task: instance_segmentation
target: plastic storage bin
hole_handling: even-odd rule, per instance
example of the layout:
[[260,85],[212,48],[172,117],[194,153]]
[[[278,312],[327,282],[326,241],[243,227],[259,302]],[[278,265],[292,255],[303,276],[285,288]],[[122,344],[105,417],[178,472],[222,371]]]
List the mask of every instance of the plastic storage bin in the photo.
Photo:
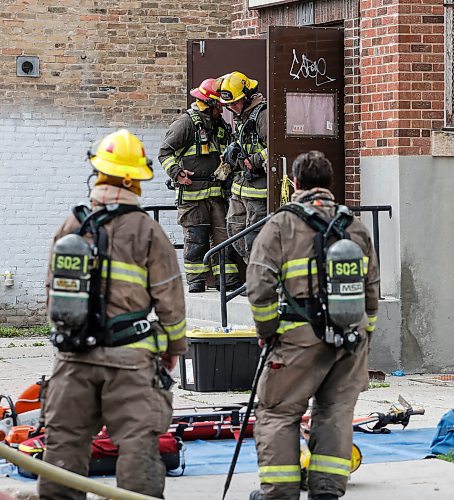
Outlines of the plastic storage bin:
[[183,389],[201,392],[213,392],[250,390],[260,354],[260,350],[258,346],[258,340],[254,332],[212,333],[199,332],[188,332],[188,353],[180,357],[180,365],[181,385]]

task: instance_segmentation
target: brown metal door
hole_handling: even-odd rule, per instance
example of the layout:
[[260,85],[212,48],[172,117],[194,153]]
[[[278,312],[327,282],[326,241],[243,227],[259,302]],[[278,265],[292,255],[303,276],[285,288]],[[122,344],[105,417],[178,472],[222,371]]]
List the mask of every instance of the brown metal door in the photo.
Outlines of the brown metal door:
[[268,184],[269,188],[268,209],[272,211],[279,207],[281,194],[282,178],[285,173],[291,177],[291,168],[293,161],[299,153],[315,149],[324,152],[333,164],[335,180],[334,191],[338,201],[343,202],[345,197],[344,115],[343,111],[344,67],[344,43],[343,30],[338,28],[304,27],[279,27],[271,26],[268,32],[268,104],[269,113],[268,136]]
[[188,57],[187,61],[188,89],[188,107],[193,100],[189,93],[190,89],[195,87],[206,78],[215,78],[233,71],[239,71],[244,73],[249,77],[259,81],[259,90],[265,95],[267,90],[266,49],[266,39],[206,39],[204,40],[189,40],[187,47]]

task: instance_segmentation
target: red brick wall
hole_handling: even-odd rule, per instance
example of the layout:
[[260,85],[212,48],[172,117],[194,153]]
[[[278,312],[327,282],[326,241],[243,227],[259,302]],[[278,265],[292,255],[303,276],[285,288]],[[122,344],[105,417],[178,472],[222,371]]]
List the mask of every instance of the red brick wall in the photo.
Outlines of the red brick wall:
[[231,15],[232,22],[232,38],[256,38],[258,34],[259,18],[258,10],[248,10],[248,0],[232,0],[232,17]]
[[429,154],[431,130],[443,127],[444,111],[444,17],[443,0],[361,0],[361,84],[362,88],[361,103],[361,116],[362,140],[361,156],[420,155]]

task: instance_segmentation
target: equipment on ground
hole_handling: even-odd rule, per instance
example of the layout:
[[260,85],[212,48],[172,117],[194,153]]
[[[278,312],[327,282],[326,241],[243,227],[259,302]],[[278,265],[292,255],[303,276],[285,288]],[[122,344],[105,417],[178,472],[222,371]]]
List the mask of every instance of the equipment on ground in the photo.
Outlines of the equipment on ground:
[[[337,347],[342,347],[351,352],[355,350],[360,340],[357,328],[365,314],[365,282],[364,255],[359,245],[351,241],[346,229],[353,220],[353,213],[343,205],[336,205],[336,215],[329,221],[321,213],[311,206],[301,202],[291,202],[280,208],[276,213],[287,211],[296,215],[317,232],[314,238],[315,256],[308,260],[308,279],[309,297],[301,299],[292,297],[282,281],[281,285],[286,301],[280,305],[280,316],[282,320],[310,322],[316,335],[324,341]],[[317,274],[317,289],[314,285],[313,275]],[[333,238],[339,240],[333,243]]]
[[97,482],[89,478],[82,476],[28,456],[0,443],[0,457],[4,458],[20,467],[30,471],[37,475],[48,478],[48,479],[76,490],[86,492],[91,492],[106,498],[114,500],[158,500],[155,498]]

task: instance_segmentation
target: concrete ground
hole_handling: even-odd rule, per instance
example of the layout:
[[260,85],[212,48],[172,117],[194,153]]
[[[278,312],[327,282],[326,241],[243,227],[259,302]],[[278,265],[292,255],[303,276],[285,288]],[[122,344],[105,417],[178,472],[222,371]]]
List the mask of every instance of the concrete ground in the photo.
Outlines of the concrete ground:
[[[412,499],[452,498],[454,464],[433,459],[427,460],[364,465],[352,476],[346,498],[351,499],[383,500],[396,497],[400,500]],[[426,427],[435,427],[441,416],[454,406],[454,382],[443,382],[436,379],[436,375],[409,375],[402,377],[387,376],[386,381],[389,387],[375,388],[361,394],[355,410],[355,416],[364,416],[376,411],[386,412],[400,394],[415,406],[423,406],[426,410],[425,415],[412,417],[409,428]],[[12,395],[13,401],[26,386],[36,381],[43,375],[49,376],[52,370],[53,352],[47,339],[35,338],[0,339],[0,393]],[[167,478],[166,495],[167,500],[221,500],[225,475]],[[246,393],[200,393],[185,391],[174,387],[174,408],[184,408],[202,404],[223,404],[243,402],[249,397]],[[239,474],[234,476],[227,500],[247,500],[249,491],[258,487],[257,474]],[[20,499],[36,499],[36,483],[27,483],[0,476],[0,491],[9,493]],[[303,492],[300,498],[305,499],[307,495]],[[112,483],[112,479],[100,479]]]

